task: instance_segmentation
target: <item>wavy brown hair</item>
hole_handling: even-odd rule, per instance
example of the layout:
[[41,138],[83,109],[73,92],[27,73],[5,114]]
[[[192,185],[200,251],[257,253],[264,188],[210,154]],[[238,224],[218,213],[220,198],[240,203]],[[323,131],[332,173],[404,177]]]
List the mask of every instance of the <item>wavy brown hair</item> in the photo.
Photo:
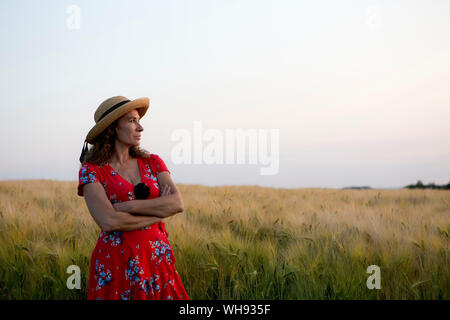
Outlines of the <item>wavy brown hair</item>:
[[[104,130],[96,139],[93,144],[93,147],[87,151],[82,160],[81,166],[87,162],[98,165],[101,165],[108,161],[112,156],[114,152],[114,150],[116,135],[115,128],[117,127],[119,119],[117,120]],[[134,158],[149,158],[150,154],[148,151],[137,146],[129,147],[129,155]]]

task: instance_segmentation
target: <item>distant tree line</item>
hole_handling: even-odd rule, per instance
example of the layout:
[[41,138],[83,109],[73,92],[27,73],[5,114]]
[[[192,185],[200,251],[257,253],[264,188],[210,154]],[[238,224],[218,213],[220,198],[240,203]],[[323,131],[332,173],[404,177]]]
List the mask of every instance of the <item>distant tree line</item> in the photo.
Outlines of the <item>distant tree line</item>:
[[431,183],[426,185],[422,183],[423,182],[419,180],[416,184],[411,184],[404,187],[404,188],[413,189],[433,189],[450,190],[450,181],[448,184],[444,185],[436,185],[435,183]]
[[342,189],[352,189],[357,190],[372,189],[370,186],[351,186],[349,187],[345,187]]

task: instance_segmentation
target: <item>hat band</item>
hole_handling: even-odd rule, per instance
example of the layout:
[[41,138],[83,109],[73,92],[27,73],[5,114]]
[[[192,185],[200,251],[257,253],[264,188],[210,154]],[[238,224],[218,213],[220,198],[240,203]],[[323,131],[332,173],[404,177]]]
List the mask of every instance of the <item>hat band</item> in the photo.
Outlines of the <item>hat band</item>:
[[130,100],[125,100],[123,101],[118,103],[113,106],[109,109],[101,116],[97,122],[97,123],[107,115],[121,106],[126,103],[130,102]]

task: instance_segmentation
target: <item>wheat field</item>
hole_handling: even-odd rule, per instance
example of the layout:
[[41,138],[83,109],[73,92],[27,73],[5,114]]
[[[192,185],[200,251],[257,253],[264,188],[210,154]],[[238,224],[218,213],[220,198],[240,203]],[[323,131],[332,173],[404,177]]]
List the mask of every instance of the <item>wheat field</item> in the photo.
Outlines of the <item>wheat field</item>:
[[[176,259],[176,266],[190,299],[449,299],[450,283],[449,261],[450,190],[407,190],[274,189],[254,186],[211,187],[179,184],[183,197],[186,211],[165,220]],[[83,198],[76,195],[77,183],[46,180],[21,180],[17,181],[0,181],[0,299],[86,299],[90,256],[100,231],[88,212]],[[66,287],[67,267],[74,264],[80,266],[82,278],[81,289],[70,290]],[[381,289],[368,290],[366,283],[368,277],[367,268],[370,264],[380,266]]]

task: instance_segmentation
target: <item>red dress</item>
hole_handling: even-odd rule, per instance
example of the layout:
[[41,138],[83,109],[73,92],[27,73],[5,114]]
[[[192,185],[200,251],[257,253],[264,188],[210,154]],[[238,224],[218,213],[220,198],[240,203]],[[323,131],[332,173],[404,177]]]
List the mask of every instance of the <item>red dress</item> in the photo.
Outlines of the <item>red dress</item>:
[[[116,299],[185,299],[189,299],[174,264],[176,260],[168,240],[169,235],[165,229],[163,221],[137,230],[125,232],[117,231],[109,232],[101,231],[91,257],[88,294],[88,300],[99,299],[111,300]],[[83,196],[83,184],[99,182],[103,185],[106,194],[111,203],[121,202],[135,199],[132,184],[120,176],[109,164],[99,165],[85,163],[79,170],[78,196]],[[159,197],[160,192],[157,177],[158,173],[164,171],[170,172],[161,158],[155,154],[151,154],[148,159],[138,158],[141,179],[150,189],[150,194],[147,199]]]

